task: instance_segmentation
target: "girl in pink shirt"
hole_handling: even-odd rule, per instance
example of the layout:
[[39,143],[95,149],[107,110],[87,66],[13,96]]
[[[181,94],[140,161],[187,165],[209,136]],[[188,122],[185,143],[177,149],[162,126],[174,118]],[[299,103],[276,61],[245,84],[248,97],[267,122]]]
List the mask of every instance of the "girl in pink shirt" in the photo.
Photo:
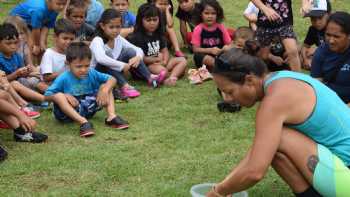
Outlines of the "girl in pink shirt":
[[215,61],[215,57],[221,53],[231,48],[231,38],[227,30],[224,25],[220,23],[224,18],[223,10],[219,3],[215,0],[202,0],[198,7],[198,14],[197,19],[200,23],[194,29],[192,38],[191,43],[193,45],[194,59],[195,65],[199,68],[204,64],[210,70],[214,67]]

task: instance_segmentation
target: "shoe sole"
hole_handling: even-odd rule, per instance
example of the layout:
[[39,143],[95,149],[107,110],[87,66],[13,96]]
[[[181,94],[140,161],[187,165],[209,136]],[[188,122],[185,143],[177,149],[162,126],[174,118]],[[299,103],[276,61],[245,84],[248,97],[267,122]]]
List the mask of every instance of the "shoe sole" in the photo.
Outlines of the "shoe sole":
[[89,132],[85,132],[84,134],[80,134],[80,137],[90,137],[94,135],[95,133],[91,131]]
[[121,125],[117,126],[111,125],[107,125],[107,126],[117,129],[122,130],[130,128],[129,127],[129,125]]

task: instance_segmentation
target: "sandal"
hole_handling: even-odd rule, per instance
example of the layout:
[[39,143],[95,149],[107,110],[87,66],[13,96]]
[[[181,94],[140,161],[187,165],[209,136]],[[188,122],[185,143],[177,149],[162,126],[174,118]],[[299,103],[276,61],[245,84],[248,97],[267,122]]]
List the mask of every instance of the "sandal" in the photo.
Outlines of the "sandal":
[[199,74],[199,71],[195,69],[189,69],[188,72],[188,79],[190,80],[190,84],[196,84],[194,85],[201,84],[203,82]]
[[202,67],[198,69],[199,73],[200,76],[203,81],[212,80],[213,78],[213,77],[209,71],[207,70],[206,65],[203,65]]

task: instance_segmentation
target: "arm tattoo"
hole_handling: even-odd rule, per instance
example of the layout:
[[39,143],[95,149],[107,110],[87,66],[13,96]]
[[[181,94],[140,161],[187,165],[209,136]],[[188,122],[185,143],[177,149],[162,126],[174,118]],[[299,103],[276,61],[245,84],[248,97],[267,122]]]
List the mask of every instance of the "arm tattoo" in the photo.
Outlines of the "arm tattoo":
[[308,157],[307,166],[311,173],[314,173],[316,167],[319,161],[319,160],[318,156],[314,155],[312,155]]

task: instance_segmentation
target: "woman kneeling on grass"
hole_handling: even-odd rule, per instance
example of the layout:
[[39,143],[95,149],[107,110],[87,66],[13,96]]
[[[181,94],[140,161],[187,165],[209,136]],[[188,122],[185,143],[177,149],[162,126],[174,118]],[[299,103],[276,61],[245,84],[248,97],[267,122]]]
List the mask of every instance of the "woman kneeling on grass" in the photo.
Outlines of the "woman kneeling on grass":
[[229,101],[234,101],[245,107],[252,107],[256,102],[260,101],[256,116],[256,133],[251,147],[244,158],[223,181],[214,186],[207,196],[222,196],[248,189],[262,179],[271,165],[297,196],[350,196],[350,191],[348,187],[350,180],[350,156],[350,110],[337,94],[317,80],[306,75],[289,71],[283,71],[272,73],[268,73],[265,65],[262,60],[247,54],[239,49],[232,49],[216,59],[216,66],[213,73],[215,81],[220,90],[230,97]]

